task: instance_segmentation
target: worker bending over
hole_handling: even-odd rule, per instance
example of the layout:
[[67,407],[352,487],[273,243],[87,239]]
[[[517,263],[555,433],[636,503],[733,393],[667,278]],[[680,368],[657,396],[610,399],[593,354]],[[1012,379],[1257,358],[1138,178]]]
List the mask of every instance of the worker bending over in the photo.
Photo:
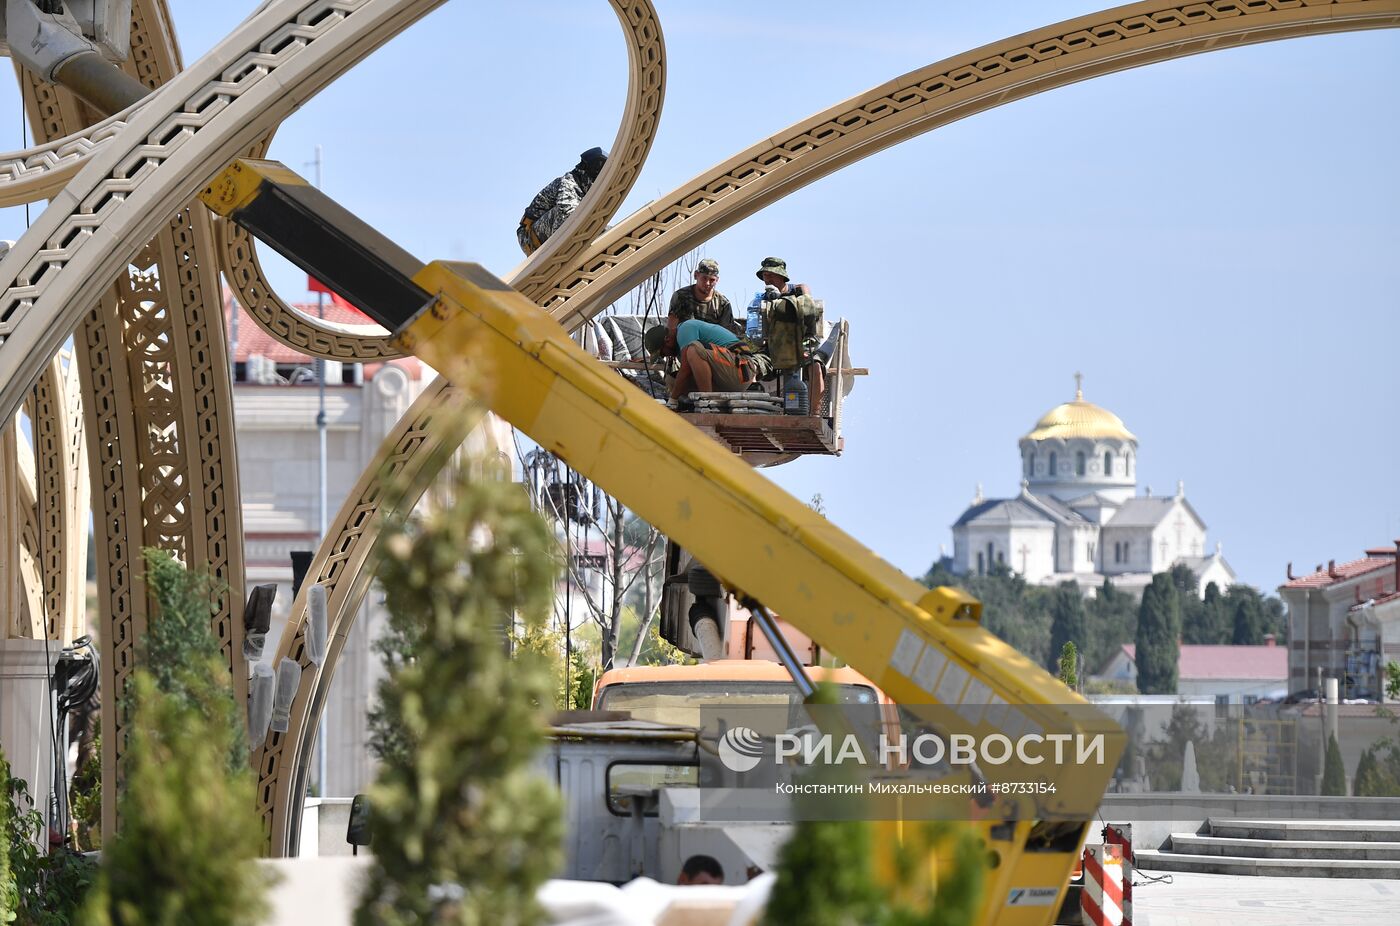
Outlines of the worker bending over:
[[[674,329],[674,337],[681,365],[670,387],[671,407],[679,407],[681,401],[692,392],[741,392],[753,378],[752,367],[743,349],[742,339],[721,325],[689,318]],[[673,333],[669,328],[656,324],[645,333],[645,348],[652,359],[660,359]]]

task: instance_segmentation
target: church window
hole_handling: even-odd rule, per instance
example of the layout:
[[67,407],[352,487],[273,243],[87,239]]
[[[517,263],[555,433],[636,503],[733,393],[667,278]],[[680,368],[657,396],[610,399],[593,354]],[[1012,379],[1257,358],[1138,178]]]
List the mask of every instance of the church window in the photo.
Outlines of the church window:
[[1131,452],[1125,453],[1125,475],[1129,476],[1133,476],[1132,467],[1132,457]]
[[1123,562],[1130,562],[1130,542],[1125,541],[1123,544]]
[[979,576],[985,574],[984,554],[980,550],[977,554],[977,573]]
[[1087,542],[1086,552],[1088,561],[1092,563],[1095,560],[1096,546],[1095,542]]
[[1111,451],[1105,451],[1104,456],[1103,467],[1105,475],[1112,476],[1113,459],[1113,455]]
[[1031,451],[1027,459],[1026,475],[1029,477],[1034,476],[1035,470],[1036,454]]
[[1086,474],[1086,455],[1081,451],[1076,454],[1076,475],[1083,476]]
[[986,558],[989,570],[991,566],[995,561],[995,556],[994,545],[992,542],[988,542],[986,546]]
[[1004,565],[1005,561],[1004,556],[1004,551],[997,551],[997,560],[998,564]]
[[1057,455],[1055,452],[1051,452],[1049,456],[1049,467],[1048,469],[1049,475],[1053,476],[1057,475]]

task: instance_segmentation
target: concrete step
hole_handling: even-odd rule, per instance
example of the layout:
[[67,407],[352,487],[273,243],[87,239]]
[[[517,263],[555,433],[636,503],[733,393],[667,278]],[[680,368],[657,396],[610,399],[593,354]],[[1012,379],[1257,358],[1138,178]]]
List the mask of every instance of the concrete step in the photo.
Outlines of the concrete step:
[[1217,837],[1274,840],[1334,841],[1345,842],[1400,842],[1400,821],[1226,819],[1212,818],[1208,821],[1209,835]]
[[1400,880],[1400,861],[1300,859],[1244,858],[1239,857],[1183,854],[1154,850],[1136,850],[1134,854],[1137,868],[1152,871],[1167,871],[1233,875],[1286,877],[1388,879]]
[[1341,860],[1400,861],[1400,842],[1335,841],[1319,840],[1287,839],[1231,838],[1208,835],[1173,833],[1170,838],[1171,852],[1175,854],[1210,856],[1230,856],[1242,858]]

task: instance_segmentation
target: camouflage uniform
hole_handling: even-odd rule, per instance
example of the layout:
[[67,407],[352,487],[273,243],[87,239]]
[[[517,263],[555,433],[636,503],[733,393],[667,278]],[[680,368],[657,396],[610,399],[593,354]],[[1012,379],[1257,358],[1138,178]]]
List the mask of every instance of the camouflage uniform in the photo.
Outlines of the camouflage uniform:
[[[591,185],[591,180],[580,171],[573,171],[554,180],[539,192],[525,211],[517,231],[518,242],[524,253],[528,256],[548,239],[569,217],[576,209]],[[532,231],[538,242],[531,238]]]

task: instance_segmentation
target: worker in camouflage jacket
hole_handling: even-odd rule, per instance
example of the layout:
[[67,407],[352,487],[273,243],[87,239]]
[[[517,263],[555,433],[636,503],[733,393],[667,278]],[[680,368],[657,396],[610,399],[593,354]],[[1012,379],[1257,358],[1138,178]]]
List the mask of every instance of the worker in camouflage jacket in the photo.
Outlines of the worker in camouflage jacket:
[[537,194],[524,212],[517,230],[517,241],[527,257],[540,247],[574,212],[597,178],[607,160],[607,154],[600,148],[594,147],[580,155],[580,161],[570,172],[552,181]]
[[675,292],[670,301],[667,324],[668,331],[663,352],[664,356],[673,357],[678,356],[676,333],[678,326],[687,320],[694,319],[722,326],[740,337],[744,336],[744,327],[735,319],[730,301],[716,289],[719,277],[719,267],[716,260],[707,258],[700,261],[693,274],[694,284],[683,287]]

